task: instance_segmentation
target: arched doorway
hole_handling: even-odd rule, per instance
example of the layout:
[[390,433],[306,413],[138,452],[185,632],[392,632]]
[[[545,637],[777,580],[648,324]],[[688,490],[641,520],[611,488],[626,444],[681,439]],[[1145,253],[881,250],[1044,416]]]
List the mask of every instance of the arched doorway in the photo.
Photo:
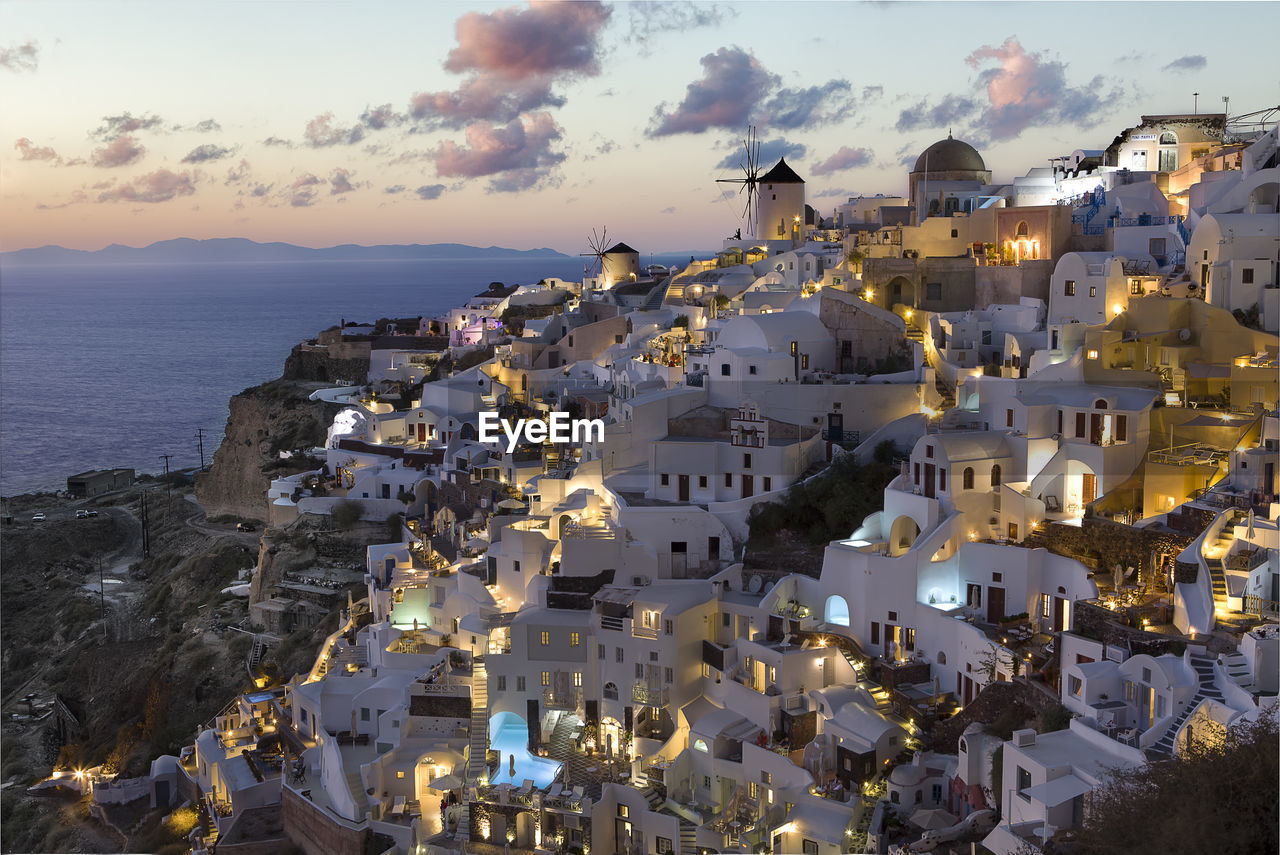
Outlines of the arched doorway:
[[911,517],[904,515],[895,519],[890,529],[889,540],[889,552],[891,556],[901,555],[910,549],[921,531],[918,525]]
[[842,596],[832,595],[827,599],[824,611],[824,621],[828,624],[849,627],[850,623],[850,614],[847,601]]
[[887,292],[889,308],[897,304],[913,308],[916,304],[916,296],[915,287],[911,280],[904,276],[896,276],[888,283]]

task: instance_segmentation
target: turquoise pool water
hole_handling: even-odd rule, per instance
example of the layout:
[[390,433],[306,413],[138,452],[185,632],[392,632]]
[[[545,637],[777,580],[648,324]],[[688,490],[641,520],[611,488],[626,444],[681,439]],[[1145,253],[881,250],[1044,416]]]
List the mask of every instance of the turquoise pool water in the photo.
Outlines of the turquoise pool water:
[[[501,712],[490,719],[490,749],[501,754],[497,773],[491,777],[491,784],[510,783],[518,787],[527,779],[533,780],[536,787],[545,788],[554,780],[562,763],[533,755],[527,750],[528,730],[525,721],[519,716],[510,712]],[[515,773],[511,775],[511,757],[514,753],[515,759]]]

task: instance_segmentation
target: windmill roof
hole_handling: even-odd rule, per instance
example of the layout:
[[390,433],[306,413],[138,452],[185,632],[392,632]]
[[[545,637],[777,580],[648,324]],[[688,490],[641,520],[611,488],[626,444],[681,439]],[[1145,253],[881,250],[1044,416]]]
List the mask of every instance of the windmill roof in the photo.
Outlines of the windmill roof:
[[803,179],[785,162],[785,158],[780,158],[779,162],[758,180],[762,183],[805,183]]
[[639,254],[637,250],[622,242],[619,242],[605,251],[606,254],[623,253]]

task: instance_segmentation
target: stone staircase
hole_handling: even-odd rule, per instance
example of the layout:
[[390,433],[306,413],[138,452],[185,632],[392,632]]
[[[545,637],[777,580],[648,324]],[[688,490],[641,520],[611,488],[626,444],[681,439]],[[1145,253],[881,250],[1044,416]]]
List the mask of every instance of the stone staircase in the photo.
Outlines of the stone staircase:
[[367,815],[370,807],[367,793],[361,777],[359,766],[351,771],[346,771],[345,778],[348,788],[352,795],[356,807],[357,821]]
[[1208,699],[1223,701],[1223,695],[1216,687],[1214,681],[1214,658],[1192,654],[1190,658],[1190,662],[1197,676],[1198,686],[1195,696],[1187,703],[1178,717],[1167,729],[1163,736],[1151,747],[1146,750],[1148,758],[1154,760],[1169,758],[1173,754],[1174,742],[1178,733],[1186,721],[1203,700]]
[[696,832],[696,826],[687,820],[680,818],[680,832],[679,849],[680,855],[697,855]]
[[1253,691],[1253,675],[1246,658],[1237,651],[1222,655],[1222,663],[1228,675],[1236,684],[1249,691]]
[[1219,613],[1228,612],[1228,589],[1225,572],[1224,558],[1233,543],[1234,521],[1230,521],[1223,528],[1212,550],[1221,556],[1214,558],[1205,557],[1205,562],[1209,570],[1215,609]]
[[665,803],[665,798],[651,786],[646,785],[639,790],[648,803],[651,811],[658,811]]
[[[483,657],[473,657],[471,712],[467,771],[466,778],[468,784],[473,784],[487,773],[487,757],[489,714],[487,696],[487,670]],[[470,801],[463,797],[457,833],[461,840],[470,842]]]

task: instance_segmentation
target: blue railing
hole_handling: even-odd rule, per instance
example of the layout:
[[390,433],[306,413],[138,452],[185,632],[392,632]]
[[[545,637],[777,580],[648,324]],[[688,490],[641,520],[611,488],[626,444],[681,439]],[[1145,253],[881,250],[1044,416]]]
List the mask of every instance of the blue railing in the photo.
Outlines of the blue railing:
[[1183,218],[1179,215],[1163,216],[1139,215],[1135,217],[1109,217],[1107,227],[1159,226],[1179,224]]
[[1186,227],[1182,217],[1178,217],[1177,228],[1179,234],[1182,239],[1185,246],[1189,246],[1191,238],[1190,232]]

